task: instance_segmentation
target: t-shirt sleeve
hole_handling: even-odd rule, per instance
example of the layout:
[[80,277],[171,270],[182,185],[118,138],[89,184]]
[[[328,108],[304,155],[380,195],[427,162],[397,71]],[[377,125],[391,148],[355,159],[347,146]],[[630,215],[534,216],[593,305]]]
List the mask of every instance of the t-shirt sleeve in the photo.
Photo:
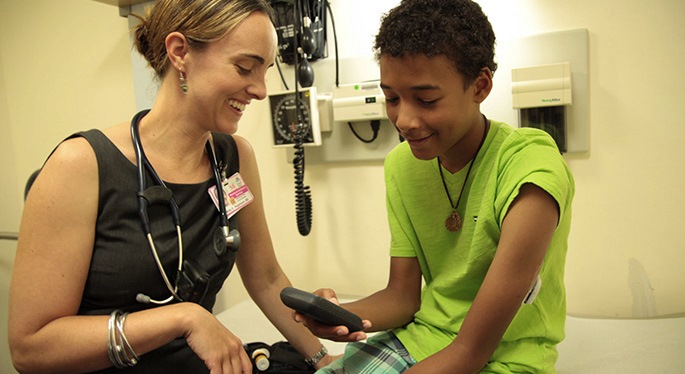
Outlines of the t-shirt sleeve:
[[386,159],[384,168],[386,189],[386,206],[391,237],[390,255],[394,257],[417,257],[416,249],[419,244],[417,237],[412,228],[411,222],[403,203],[401,195],[397,183],[396,172],[402,162],[396,151],[390,153]]
[[574,193],[574,182],[571,174],[553,139],[546,133],[540,130],[532,129],[517,129],[505,142],[502,147],[503,161],[499,166],[498,174],[497,193],[495,207],[500,227],[511,204],[518,195],[523,184],[531,183],[541,188],[551,195],[557,203],[560,211],[560,216],[564,216],[566,208],[568,209]]

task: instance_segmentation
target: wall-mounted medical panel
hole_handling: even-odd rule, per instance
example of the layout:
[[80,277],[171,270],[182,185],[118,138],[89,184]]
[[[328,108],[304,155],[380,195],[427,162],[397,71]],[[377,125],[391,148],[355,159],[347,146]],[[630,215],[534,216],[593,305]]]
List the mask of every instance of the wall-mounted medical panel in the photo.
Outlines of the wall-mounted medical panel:
[[512,99],[513,107],[518,109],[520,126],[537,128],[548,132],[554,139],[561,153],[568,152],[567,129],[567,112],[573,104],[572,95],[571,70],[570,63],[566,63],[552,64],[512,69]]
[[364,82],[340,85],[333,88],[332,96],[333,112],[334,120],[340,122],[348,122],[363,121],[387,119],[385,101],[385,97],[380,87],[380,81],[374,81],[372,82]]
[[[507,57],[511,59],[512,89],[512,103],[514,108],[526,108],[563,107],[554,109],[519,110],[519,126],[527,126],[532,122],[548,121],[547,117],[559,121],[562,117],[565,122],[565,130],[563,136],[565,140],[565,153],[580,153],[589,152],[590,115],[589,68],[589,33],[587,29],[573,30],[541,34],[523,38],[514,41]],[[528,75],[534,67],[539,68],[532,70],[533,75],[532,80]],[[527,106],[537,99],[537,105]],[[551,72],[555,75],[543,77]],[[562,70],[569,68],[568,74]],[[557,132],[558,137],[563,135]],[[518,98],[515,91],[519,93]]]
[[[334,58],[322,59],[312,63],[317,75],[315,84],[318,94],[330,93],[330,100],[320,103],[319,109],[322,145],[314,147],[306,147],[307,164],[315,164],[339,162],[382,161],[390,150],[400,143],[400,138],[395,128],[386,116],[384,97],[378,86],[380,74],[377,62],[370,56],[364,56],[343,58],[339,60],[340,83],[336,85],[336,67]],[[374,137],[371,125],[372,120],[381,120],[376,139],[369,143],[361,142],[351,131],[348,121],[361,138],[370,139]],[[271,69],[267,76],[268,83],[275,86],[280,80],[275,69]],[[285,76],[289,77],[294,73],[291,66],[281,66]],[[286,161],[291,162],[293,158],[293,149],[286,148]],[[321,107],[326,105],[327,111]]]
[[517,109],[565,105],[572,105],[572,99],[571,68],[569,63],[559,63],[544,65],[513,69],[512,72],[512,85],[513,107]]

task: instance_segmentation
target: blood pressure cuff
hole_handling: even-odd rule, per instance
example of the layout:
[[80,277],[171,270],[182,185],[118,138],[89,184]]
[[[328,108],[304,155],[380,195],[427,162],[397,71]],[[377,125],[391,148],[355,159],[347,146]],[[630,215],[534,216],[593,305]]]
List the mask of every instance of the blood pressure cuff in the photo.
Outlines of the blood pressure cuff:
[[[269,345],[261,342],[245,343],[245,349],[253,364],[253,374],[270,373],[295,374],[305,374],[314,373],[315,369],[305,362],[305,357],[301,354],[289,343],[284,341]],[[263,371],[258,368],[252,356],[254,351],[262,348],[268,350],[270,354],[268,359],[270,364],[267,369]]]

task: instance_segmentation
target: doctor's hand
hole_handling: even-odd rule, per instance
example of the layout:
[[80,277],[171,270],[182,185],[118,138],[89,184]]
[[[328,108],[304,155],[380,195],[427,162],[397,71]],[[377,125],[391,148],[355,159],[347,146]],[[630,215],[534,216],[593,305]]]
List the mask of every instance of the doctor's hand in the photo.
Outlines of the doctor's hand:
[[[351,342],[363,340],[367,338],[366,334],[363,330],[350,333],[349,329],[345,326],[332,326],[321,323],[306,315],[295,311],[293,314],[294,319],[305,326],[316,336],[333,341],[342,342]],[[337,297],[335,293],[332,289],[320,289],[312,293],[324,298],[329,301],[337,305],[340,305]],[[373,326],[369,320],[362,320],[363,328],[365,330]]]
[[252,363],[243,346],[242,341],[229,330],[209,312],[197,304],[187,303],[193,310],[190,322],[187,326],[184,336],[189,346],[203,361],[212,374],[252,374]]

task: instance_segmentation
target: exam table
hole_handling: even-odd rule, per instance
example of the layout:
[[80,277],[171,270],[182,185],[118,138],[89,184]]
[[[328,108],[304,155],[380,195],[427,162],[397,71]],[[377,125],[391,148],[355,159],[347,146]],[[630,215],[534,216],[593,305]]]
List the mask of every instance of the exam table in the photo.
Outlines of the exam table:
[[[556,367],[559,374],[633,374],[680,373],[685,372],[685,314],[668,318],[642,319],[608,319],[567,316],[566,327],[566,339],[558,346],[559,356]],[[219,313],[216,317],[245,343],[258,342],[269,344],[284,340],[283,336],[277,331],[253,302],[247,299]],[[333,355],[343,353],[345,344],[325,340],[321,341]]]

